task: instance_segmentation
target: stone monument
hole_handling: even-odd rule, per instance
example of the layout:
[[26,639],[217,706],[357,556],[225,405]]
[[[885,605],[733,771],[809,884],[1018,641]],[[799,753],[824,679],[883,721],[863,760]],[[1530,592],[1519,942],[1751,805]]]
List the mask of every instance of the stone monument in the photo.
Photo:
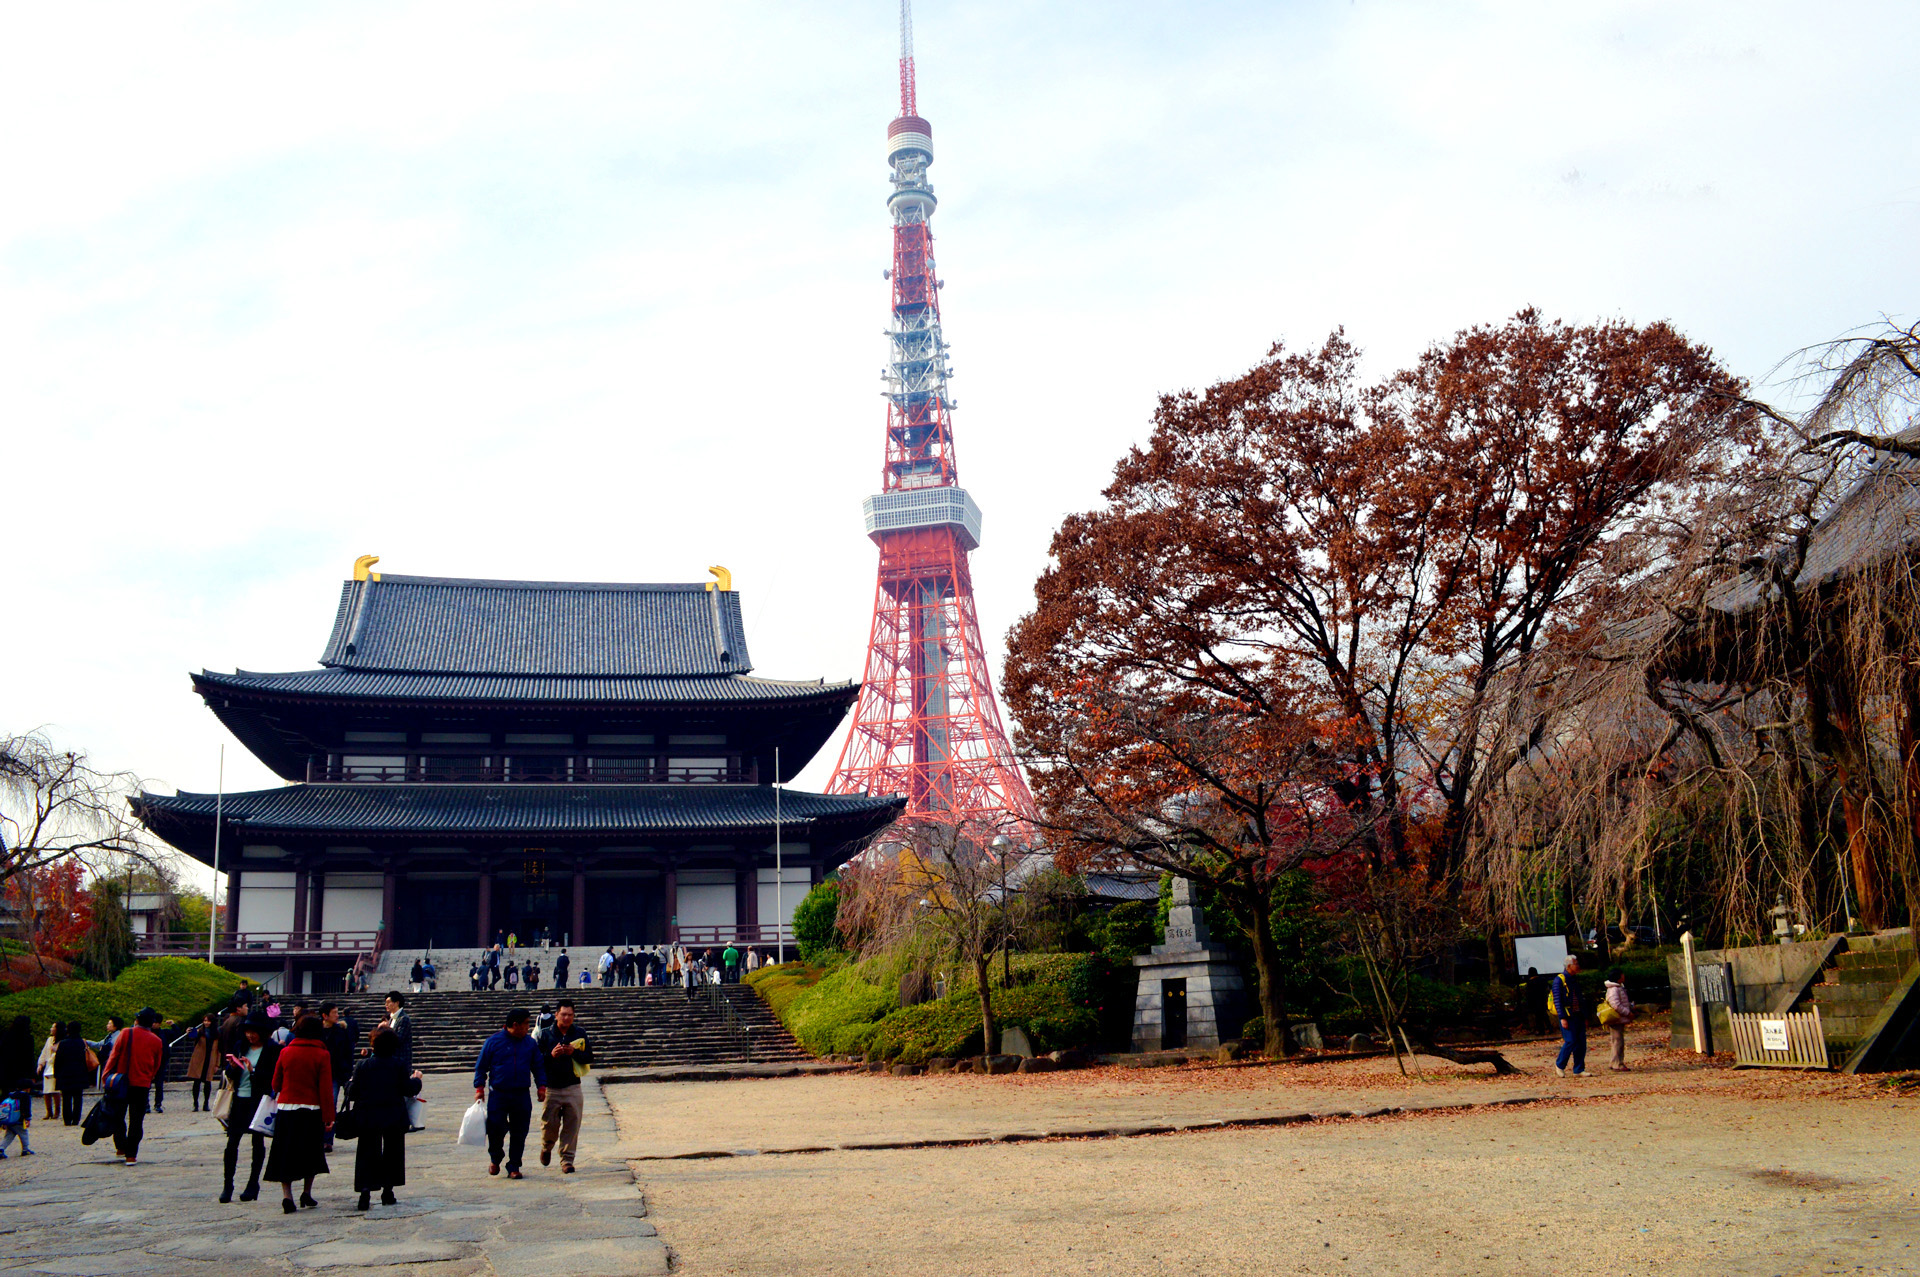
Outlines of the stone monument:
[[1164,943],[1134,958],[1139,976],[1132,1044],[1136,1051],[1218,1047],[1223,1037],[1236,1037],[1246,1015],[1242,975],[1224,946],[1210,944],[1203,910],[1194,902],[1192,881],[1175,877]]

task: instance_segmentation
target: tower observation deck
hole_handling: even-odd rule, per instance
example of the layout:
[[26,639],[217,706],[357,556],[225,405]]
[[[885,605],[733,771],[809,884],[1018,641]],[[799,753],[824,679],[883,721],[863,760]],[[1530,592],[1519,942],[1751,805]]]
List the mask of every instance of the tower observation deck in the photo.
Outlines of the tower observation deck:
[[889,361],[884,374],[887,420],[881,490],[862,502],[866,531],[879,549],[879,571],[865,675],[852,726],[826,790],[832,794],[906,795],[906,816],[1026,825],[1034,815],[1033,801],[1017,766],[994,697],[972,591],[968,554],[982,543],[982,511],[959,484],[952,423],[950,349],[943,336],[930,219],[938,204],[927,174],[934,157],[932,124],[918,114],[909,0],[901,0],[900,113],[887,128],[887,154],[894,188],[887,201],[893,224]]

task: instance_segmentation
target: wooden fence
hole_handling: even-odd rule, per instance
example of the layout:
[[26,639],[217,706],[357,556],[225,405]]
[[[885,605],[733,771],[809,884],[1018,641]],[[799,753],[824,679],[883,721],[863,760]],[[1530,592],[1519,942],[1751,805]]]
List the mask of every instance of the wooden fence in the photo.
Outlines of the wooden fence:
[[1764,1013],[1729,1013],[1736,1065],[1808,1069],[1829,1069],[1830,1065],[1818,1006],[1806,1012],[1772,1015]]

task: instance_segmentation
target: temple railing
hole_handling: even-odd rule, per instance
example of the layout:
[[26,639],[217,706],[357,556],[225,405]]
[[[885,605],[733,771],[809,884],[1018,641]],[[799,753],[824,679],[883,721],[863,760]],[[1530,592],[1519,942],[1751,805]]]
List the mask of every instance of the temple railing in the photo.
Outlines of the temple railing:
[[723,947],[729,944],[775,945],[781,942],[783,931],[785,944],[790,948],[796,944],[792,927],[778,928],[771,924],[761,925],[683,925],[677,926],[677,942],[689,948]]
[[688,784],[753,783],[752,769],[738,762],[689,764],[664,758],[532,760],[500,763],[491,760],[424,757],[401,763],[331,763],[311,759],[307,771],[308,782],[340,783],[633,784]]
[[[224,932],[215,936],[215,952],[223,954],[303,954],[332,953],[344,956],[378,951],[380,937],[377,931],[309,931],[303,932],[282,931]],[[135,934],[136,952],[144,956],[170,954],[205,955],[209,938],[203,933],[163,933]]]

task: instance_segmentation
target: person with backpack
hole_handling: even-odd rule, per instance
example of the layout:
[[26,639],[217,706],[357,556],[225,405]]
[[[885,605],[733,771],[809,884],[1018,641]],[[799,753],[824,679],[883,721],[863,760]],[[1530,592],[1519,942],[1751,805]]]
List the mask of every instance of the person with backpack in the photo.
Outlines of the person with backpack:
[[425,977],[423,965],[420,959],[416,958],[412,963],[409,972],[409,982],[411,986],[411,992],[416,995],[422,992]]
[[610,944],[600,959],[598,965],[601,977],[602,987],[612,987],[614,980],[614,971],[617,964],[617,959],[612,946]]
[[1555,1062],[1555,1071],[1562,1076],[1568,1076],[1567,1066],[1571,1061],[1573,1077],[1585,1076],[1586,1038],[1585,1012],[1574,977],[1580,972],[1578,957],[1569,956],[1562,973],[1552,979],[1548,992],[1549,1014],[1558,1025],[1562,1036],[1562,1045]]
[[1606,973],[1605,996],[1598,1010],[1598,1019],[1611,1037],[1610,1071],[1629,1071],[1624,1059],[1626,1027],[1635,1016],[1635,1008],[1626,990],[1624,970],[1616,965]]

